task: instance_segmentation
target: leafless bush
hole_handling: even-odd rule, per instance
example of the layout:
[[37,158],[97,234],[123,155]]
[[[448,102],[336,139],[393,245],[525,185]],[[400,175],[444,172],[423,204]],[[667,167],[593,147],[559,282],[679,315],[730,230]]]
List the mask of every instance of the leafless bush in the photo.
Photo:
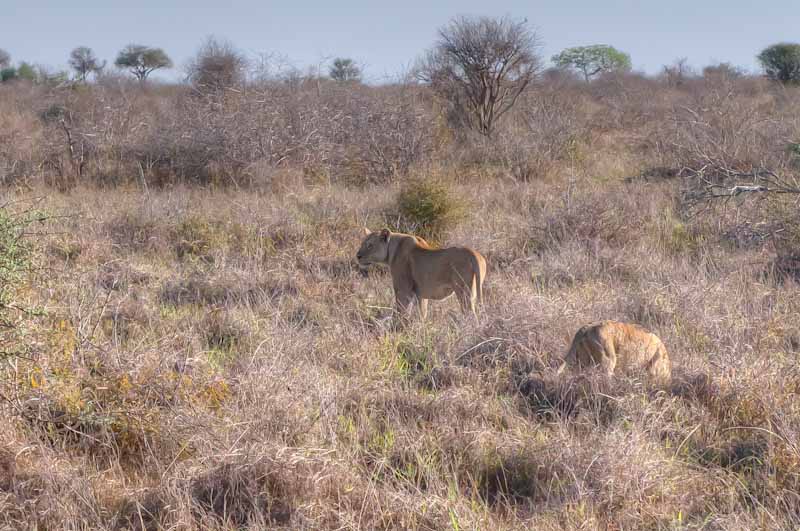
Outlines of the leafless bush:
[[406,175],[411,167],[425,162],[434,149],[434,138],[433,117],[430,111],[430,102],[423,92],[413,87],[400,85],[385,88],[376,93],[337,94],[337,99],[328,103],[342,118],[336,134],[328,135],[332,142],[330,162],[332,173],[352,182],[384,182],[392,178]]
[[41,140],[42,128],[36,117],[36,101],[43,96],[41,89],[33,87],[29,90],[23,91],[15,87],[6,85],[0,85],[0,185],[9,185],[32,179],[37,173],[37,166],[40,160],[38,145]]
[[197,91],[215,93],[228,88],[232,88],[241,84],[245,78],[246,58],[229,41],[222,41],[209,36],[203,43],[198,51],[187,67],[187,77]]
[[718,197],[731,197],[744,193],[800,193],[800,183],[797,179],[797,163],[796,140],[799,131],[797,117],[768,94],[756,99],[740,94],[735,81],[723,80],[718,84],[696,96],[687,104],[676,107],[672,113],[669,126],[662,134],[662,145],[676,168],[688,178],[687,198],[692,201]]
[[527,181],[546,176],[560,162],[571,162],[570,158],[577,154],[578,146],[589,129],[583,107],[583,102],[579,94],[562,88],[556,89],[545,88],[527,95],[519,101],[517,110],[508,122],[508,127],[500,127],[493,144],[511,176],[520,181]]
[[659,123],[660,119],[668,113],[670,107],[672,94],[662,89],[657,81],[638,74],[617,72],[604,75],[589,86],[589,90],[593,100],[603,105],[602,111],[598,113],[594,120],[595,127],[608,131],[634,131],[648,124]]
[[273,524],[288,523],[292,508],[287,504],[286,493],[290,486],[281,484],[279,473],[265,469],[264,466],[238,466],[231,464],[225,464],[200,476],[192,482],[192,497],[200,509],[225,523],[241,526],[249,523],[264,522]]
[[742,69],[728,62],[719,62],[721,63],[711,65],[704,67],[702,71],[703,77],[711,80],[715,80],[718,82],[722,82],[739,79],[744,77],[745,73]]
[[43,178],[63,188],[70,188],[79,182],[93,182],[103,185],[114,185],[140,178],[136,161],[130,154],[133,146],[140,144],[155,114],[154,100],[161,95],[144,92],[125,79],[108,77],[91,86],[71,88],[56,88],[49,91],[37,107],[44,137],[39,154]]

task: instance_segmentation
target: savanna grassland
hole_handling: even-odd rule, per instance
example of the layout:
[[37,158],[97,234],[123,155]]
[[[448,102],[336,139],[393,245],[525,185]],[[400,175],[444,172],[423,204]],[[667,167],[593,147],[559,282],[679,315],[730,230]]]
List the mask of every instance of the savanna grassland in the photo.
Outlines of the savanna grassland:
[[[0,527],[7,529],[794,529],[800,525],[800,238],[797,193],[748,192],[709,201],[708,195],[771,173],[790,183],[800,171],[800,90],[711,70],[704,76],[675,81],[617,74],[588,83],[550,75],[527,90],[489,138],[453,126],[446,107],[423,86],[403,83],[377,87],[309,78],[261,81],[236,90],[200,94],[184,86],[142,85],[108,77],[86,86],[46,87],[21,83],[0,85],[0,311],[0,423]],[[454,299],[432,303],[428,322],[389,327],[393,298],[389,273],[377,266],[362,277],[354,260],[364,226],[415,231],[442,245],[470,245],[487,256],[489,270],[479,322],[462,316]],[[576,329],[599,318],[640,323],[660,336],[672,357],[675,378],[666,389],[633,378],[555,373]]]

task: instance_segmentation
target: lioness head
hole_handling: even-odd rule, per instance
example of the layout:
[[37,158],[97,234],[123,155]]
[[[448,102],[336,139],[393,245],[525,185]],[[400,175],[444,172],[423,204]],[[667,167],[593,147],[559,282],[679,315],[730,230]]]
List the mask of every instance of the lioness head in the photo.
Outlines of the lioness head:
[[390,232],[387,228],[377,232],[373,232],[364,227],[365,237],[358,251],[356,256],[359,266],[364,267],[372,263],[384,263],[388,261]]

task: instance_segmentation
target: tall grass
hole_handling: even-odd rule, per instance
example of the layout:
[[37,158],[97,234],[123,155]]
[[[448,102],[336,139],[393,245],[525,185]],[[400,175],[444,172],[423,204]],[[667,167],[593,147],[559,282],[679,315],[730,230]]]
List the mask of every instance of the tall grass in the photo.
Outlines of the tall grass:
[[[800,283],[785,259],[797,251],[791,230],[797,203],[746,200],[698,210],[684,191],[696,174],[681,172],[695,158],[669,121],[684,117],[686,103],[718,89],[699,79],[673,89],[652,80],[625,78],[565,87],[558,117],[538,108],[505,123],[505,134],[554,134],[558,145],[531,136],[504,147],[437,128],[436,106],[419,87],[260,87],[221,100],[199,101],[175,87],[141,89],[119,83],[64,92],[0,86],[8,142],[0,143],[3,179],[0,205],[37,195],[52,218],[26,240],[35,266],[5,280],[20,308],[40,308],[14,336],[0,371],[0,527],[54,529],[785,529],[800,526],[797,358],[800,353]],[[384,325],[393,299],[390,276],[381,270],[362,278],[353,264],[362,225],[403,222],[412,230],[434,230],[441,243],[468,245],[486,254],[490,266],[479,323],[464,318],[453,300],[432,303],[429,319],[396,330]],[[555,374],[574,332],[598,318],[639,322],[663,338],[676,374],[671,387],[659,390],[633,378]],[[781,121],[781,134],[791,135],[797,107],[780,103],[795,96],[746,79],[736,86],[738,105]],[[63,125],[41,117],[53,104],[70,108],[69,129],[86,141],[69,152]],[[731,139],[723,160],[754,160],[755,154]],[[774,170],[793,171],[791,161],[774,152]],[[526,146],[531,150],[531,171],[518,164]],[[719,130],[691,141],[710,142]]]

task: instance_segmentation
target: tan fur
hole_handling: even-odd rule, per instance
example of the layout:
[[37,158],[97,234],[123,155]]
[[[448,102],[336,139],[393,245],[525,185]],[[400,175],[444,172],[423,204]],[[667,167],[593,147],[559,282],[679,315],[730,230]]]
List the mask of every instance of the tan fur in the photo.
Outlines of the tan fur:
[[671,363],[665,347],[660,339],[656,335],[637,325],[612,321],[602,321],[582,327],[575,335],[570,348],[559,371],[560,373],[566,365],[575,368],[599,366],[610,375],[617,371],[629,372],[644,371],[655,381],[666,383],[671,379]]
[[390,232],[386,229],[375,233],[365,229],[365,237],[357,254],[359,266],[364,267],[371,263],[387,263],[391,271],[397,309],[406,314],[416,302],[424,319],[427,312],[427,303],[428,299],[441,300],[455,293],[464,312],[471,311],[476,316],[476,302],[482,302],[482,288],[486,273],[486,261],[478,252],[466,247],[453,247],[442,249],[434,249],[422,238],[407,234]]

